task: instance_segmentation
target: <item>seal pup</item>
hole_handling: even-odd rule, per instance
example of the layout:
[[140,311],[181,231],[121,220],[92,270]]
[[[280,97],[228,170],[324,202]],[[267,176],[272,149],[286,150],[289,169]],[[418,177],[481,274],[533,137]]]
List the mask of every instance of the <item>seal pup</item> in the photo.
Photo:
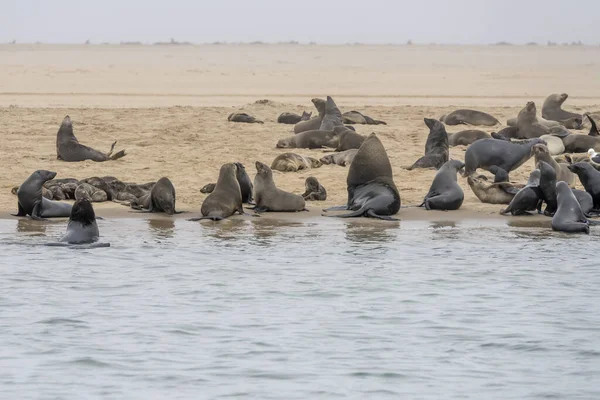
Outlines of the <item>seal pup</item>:
[[92,243],[98,241],[100,235],[93,207],[89,199],[85,197],[76,200],[72,207],[68,224],[66,234],[59,239],[59,242],[71,244],[79,244]]
[[333,207],[323,211],[344,210],[350,210],[350,213],[339,215],[331,215],[331,217],[349,218],[362,216],[387,220],[398,220],[391,217],[399,211],[401,204],[400,194],[393,180],[392,168],[387,154],[383,145],[377,136],[373,132],[365,141],[358,151],[349,169],[347,180],[348,199],[346,206]]
[[254,181],[254,197],[256,205],[254,211],[257,213],[269,211],[280,212],[293,212],[305,210],[305,201],[303,197],[292,193],[286,192],[276,187],[273,178],[273,172],[267,165],[257,161],[255,164],[257,171]]
[[230,113],[228,117],[228,121],[232,122],[249,123],[253,123],[264,124],[264,122],[246,113]]
[[[557,206],[556,187],[557,177],[555,169],[544,161],[539,161],[536,165],[540,172],[540,177],[539,186],[541,193],[541,200],[547,204],[543,214],[547,216],[552,216],[556,212]],[[538,213],[541,213],[542,202],[538,202]]]
[[322,163],[318,160],[314,158],[310,157],[306,157],[293,153],[284,153],[277,156],[274,160],[271,165],[271,169],[276,170],[283,172],[296,172],[302,170],[321,167]]
[[201,209],[202,217],[189,218],[188,221],[196,221],[206,219],[217,221],[224,219],[232,215],[236,212],[240,214],[245,214],[242,203],[242,198],[240,186],[236,176],[236,172],[237,166],[233,163],[227,163],[222,166],[220,170],[219,175],[214,191],[208,195],[202,204]]
[[108,200],[108,196],[106,192],[91,185],[84,182],[79,184],[75,191],[75,199],[77,200],[86,198],[91,202],[104,202]]
[[116,140],[112,145],[110,151],[106,154],[81,144],[75,136],[73,132],[72,122],[68,114],[63,120],[57,134],[56,144],[57,154],[57,159],[69,162],[77,162],[87,160],[99,162],[118,159],[124,157],[126,154],[125,150],[122,150],[113,155],[112,153],[117,142]]
[[488,181],[486,177],[482,175],[476,176],[472,175],[467,177],[467,181],[471,189],[476,196],[482,203],[497,204],[509,204],[518,192],[521,189],[509,182],[497,182],[492,183]]
[[287,124],[296,124],[301,121],[305,121],[309,120],[312,114],[312,112],[308,112],[304,111],[301,117],[300,115],[293,113],[285,112],[279,115],[277,121],[278,123]]
[[593,197],[593,210],[600,210],[600,172],[593,167],[590,163],[584,162],[578,162],[568,166],[569,170],[577,175],[585,190],[587,192]]
[[296,134],[307,131],[314,130],[319,130],[325,113],[325,108],[326,104],[325,100],[317,98],[313,98],[311,101],[317,110],[318,112],[318,116],[313,118],[306,121],[301,121],[297,123],[294,127],[294,133]]
[[318,181],[315,177],[308,177],[305,182],[305,186],[306,190],[302,197],[307,201],[322,201],[326,200],[327,196],[326,190]]
[[322,157],[320,160],[323,164],[335,164],[341,166],[347,166],[351,164],[359,149],[350,149],[352,150],[347,150]]
[[493,126],[499,124],[499,121],[495,118],[487,113],[475,110],[465,109],[460,109],[452,112],[446,115],[442,115],[439,120],[447,125],[454,125],[465,124],[477,126]]
[[458,145],[462,145],[466,146],[471,144],[478,140],[492,137],[489,133],[479,130],[464,130],[459,132],[448,135],[448,140],[449,146],[453,147]]
[[51,200],[49,200],[42,196],[42,187],[44,182],[54,179],[57,173],[45,170],[37,170],[20,186],[17,192],[18,202],[18,210],[17,214],[10,214],[14,216],[25,216],[30,215],[33,220],[44,220],[48,218],[70,217],[72,205]]
[[365,136],[358,134],[354,131],[343,126],[338,126],[333,129],[334,133],[338,136],[338,145],[335,151],[338,152],[354,149],[359,149],[362,144],[366,138]]
[[462,204],[464,199],[464,192],[457,182],[457,172],[464,167],[464,163],[459,160],[449,160],[438,170],[431,185],[429,190],[422,203],[419,207],[425,206],[426,210],[458,210]]
[[277,148],[302,148],[315,149],[325,147],[336,148],[338,145],[339,137],[331,130],[311,130],[309,131],[305,131],[286,138],[280,139],[276,145]]
[[535,211],[540,203],[541,193],[539,186],[541,174],[540,169],[536,169],[531,172],[528,182],[523,188],[518,191],[510,202],[507,208],[499,212],[502,214],[506,214],[510,213],[514,216],[521,215],[531,215],[531,211]]
[[558,206],[556,211],[553,216],[551,225],[553,230],[571,233],[584,233],[589,234],[589,224],[588,220],[584,214],[578,201],[572,191],[565,182],[560,181],[556,183],[556,189]]
[[561,108],[563,104],[568,98],[568,94],[563,93],[561,94],[550,94],[545,100],[542,107],[542,117],[548,120],[551,120],[559,122],[564,126],[570,129],[575,129],[577,130],[582,128],[582,115],[566,111]]
[[216,185],[215,183],[210,183],[208,184],[207,184],[200,189],[200,192],[203,193],[208,194],[213,192]]
[[534,145],[539,143],[543,143],[542,139],[536,138],[519,143],[495,139],[482,139],[477,141],[468,147],[465,154],[465,176],[470,176],[479,168],[487,170],[492,166],[496,166],[504,170],[509,173],[522,165],[532,156],[531,150]]
[[550,155],[554,156],[559,155],[565,152],[565,147],[562,139],[561,138],[551,134],[543,135],[540,137],[546,144],[548,148]]
[[136,209],[151,213],[158,213],[163,212],[169,215],[179,214],[180,212],[176,211],[175,207],[176,199],[176,193],[175,188],[170,179],[166,177],[163,177],[158,180],[149,193],[138,200],[137,204],[132,204],[131,206]]
[[425,124],[429,127],[430,131],[428,135],[425,147],[425,155],[419,159],[411,166],[406,169],[411,170],[417,168],[432,168],[439,169],[449,158],[449,152],[448,135],[443,124],[437,120],[426,118],[424,120]]
[[576,175],[568,169],[568,165],[564,164],[560,164],[556,162],[553,157],[551,157],[549,150],[546,145],[540,143],[533,146],[531,151],[536,165],[541,161],[543,161],[551,166],[555,170],[556,174],[556,180],[566,182],[570,187],[574,187],[576,183]]
[[322,120],[321,125],[319,129],[326,131],[332,131],[337,126],[343,126],[343,120],[342,115],[339,109],[331,97],[327,96],[325,107],[325,113]]

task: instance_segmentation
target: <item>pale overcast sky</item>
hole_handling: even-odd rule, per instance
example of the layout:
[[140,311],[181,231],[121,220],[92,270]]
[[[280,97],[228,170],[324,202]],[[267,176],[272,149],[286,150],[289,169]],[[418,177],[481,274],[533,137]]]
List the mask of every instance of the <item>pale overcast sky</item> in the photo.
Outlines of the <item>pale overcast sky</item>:
[[161,1],[145,0],[0,0],[0,42],[16,41],[20,42],[81,43],[89,39],[92,43],[130,41],[150,43],[174,39],[196,43],[261,41],[268,42],[290,41],[328,43],[404,43],[410,39],[416,43],[432,43],[488,44],[503,41],[517,43],[554,41],[559,42],[581,41],[587,44],[600,44],[600,0],[414,0],[410,1],[398,0],[180,0]]

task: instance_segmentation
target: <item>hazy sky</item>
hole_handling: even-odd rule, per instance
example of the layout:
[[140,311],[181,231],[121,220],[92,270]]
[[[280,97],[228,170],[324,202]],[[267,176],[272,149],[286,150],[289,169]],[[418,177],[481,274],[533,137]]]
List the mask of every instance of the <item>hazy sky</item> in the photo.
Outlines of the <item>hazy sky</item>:
[[106,42],[139,41],[149,43],[168,40],[172,37],[178,40],[199,43],[220,41],[235,42],[263,41],[267,42],[290,41],[329,43],[403,43],[410,39],[417,43],[492,43],[503,41],[518,43],[555,41],[560,42],[582,41],[588,44],[600,44],[600,0],[312,0],[172,0],[166,1],[144,0],[0,0],[0,42],[15,40],[21,42],[82,43],[89,39],[94,43]]

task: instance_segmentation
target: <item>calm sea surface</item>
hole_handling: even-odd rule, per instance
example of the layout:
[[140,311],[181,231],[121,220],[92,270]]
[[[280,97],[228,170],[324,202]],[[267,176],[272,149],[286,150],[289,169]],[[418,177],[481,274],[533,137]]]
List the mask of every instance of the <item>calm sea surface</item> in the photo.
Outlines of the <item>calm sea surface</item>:
[[379,399],[600,399],[600,228],[594,227],[591,236],[557,234],[546,227],[511,226],[502,220],[494,221],[373,223],[322,218],[291,222],[253,218],[201,223],[179,220],[107,219],[99,222],[103,242],[111,242],[111,248],[81,250],[42,246],[64,233],[65,221],[42,223],[29,220],[0,220],[0,399],[321,399],[338,398]]

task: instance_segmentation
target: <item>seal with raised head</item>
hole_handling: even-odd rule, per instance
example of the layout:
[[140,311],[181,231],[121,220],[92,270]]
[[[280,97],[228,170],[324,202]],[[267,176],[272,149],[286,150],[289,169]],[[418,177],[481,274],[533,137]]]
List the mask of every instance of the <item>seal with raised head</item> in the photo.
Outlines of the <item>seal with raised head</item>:
[[467,177],[467,181],[471,189],[476,196],[482,203],[497,204],[509,204],[521,188],[509,182],[489,182],[486,177],[482,175],[476,176],[472,175]]
[[91,185],[87,183],[83,182],[78,185],[75,191],[75,199],[77,200],[86,198],[91,202],[104,202],[108,200],[108,196],[106,192]]
[[284,153],[277,156],[274,160],[271,165],[271,169],[276,170],[283,172],[296,172],[302,170],[321,167],[322,163],[318,160],[314,158],[310,157],[306,157],[293,153]]
[[550,94],[545,100],[542,107],[542,117],[546,119],[559,122],[568,129],[575,129],[577,130],[582,128],[582,121],[583,119],[581,114],[574,113],[563,110],[562,107],[563,103],[567,100],[569,94],[564,93],[560,94]]
[[119,159],[125,156],[126,152],[122,150],[113,155],[112,153],[117,142],[115,141],[112,145],[110,151],[106,154],[81,144],[75,136],[73,132],[73,126],[70,117],[67,115],[63,120],[57,134],[56,144],[57,154],[57,159],[69,162],[77,162],[86,160],[90,160],[100,162]]
[[339,140],[338,136],[331,130],[311,130],[309,131],[305,131],[286,138],[280,139],[276,145],[277,148],[304,148],[313,149],[325,147],[336,148]]
[[70,244],[79,244],[92,243],[98,241],[100,235],[93,207],[89,199],[85,197],[76,200],[72,207],[66,233],[58,241]]
[[458,210],[464,201],[464,192],[457,182],[457,172],[464,167],[464,163],[459,160],[449,160],[437,171],[429,190],[422,203],[419,207],[423,206],[428,210]]
[[31,175],[19,188],[17,192],[18,202],[18,213],[12,216],[25,216],[30,215],[33,220],[43,220],[47,218],[69,217],[71,213],[72,205],[51,200],[49,200],[42,196],[42,189],[43,183],[52,179],[56,176],[56,172],[44,170],[38,170]]
[[216,221],[224,219],[232,215],[236,212],[240,214],[245,214],[242,203],[242,199],[240,186],[236,176],[236,172],[237,166],[233,163],[227,163],[222,166],[220,170],[219,175],[214,191],[208,195],[202,204],[201,209],[202,217],[187,219],[190,221],[196,221],[206,219]]
[[337,152],[323,157],[319,160],[324,164],[335,164],[341,166],[347,166],[351,164],[358,151],[358,149],[345,150],[347,151]]
[[561,181],[556,183],[556,188],[558,207],[552,219],[552,230],[559,231],[570,233],[585,233],[589,234],[589,223],[577,199],[572,191],[565,182]]
[[424,119],[425,124],[429,127],[430,131],[427,138],[425,146],[425,155],[417,160],[413,165],[406,169],[410,170],[417,168],[432,168],[439,169],[449,158],[449,152],[448,135],[443,124],[437,120],[426,118]]
[[541,191],[539,187],[541,173],[539,169],[535,169],[531,173],[528,181],[526,185],[516,193],[506,209],[502,210],[500,214],[506,214],[510,213],[515,216],[520,215],[531,215],[531,211],[535,211],[541,201]]
[[[557,208],[556,185],[557,180],[556,177],[556,172],[552,166],[543,161],[539,161],[536,165],[540,172],[540,177],[539,186],[541,193],[541,200],[546,203],[546,207],[543,213],[547,216],[553,216]],[[538,212],[541,212],[542,202],[538,203]]]
[[[251,180],[246,171],[244,165],[239,162],[234,162],[237,168],[236,172],[236,176],[241,189],[242,199],[243,203],[252,204],[252,199],[253,185]],[[215,188],[216,184],[214,183],[209,183],[202,187],[200,190],[201,193],[209,194],[213,192]]]
[[327,130],[332,131],[337,126],[343,126],[343,120],[341,112],[331,97],[327,96],[325,107],[325,113],[321,123],[320,130]]
[[302,197],[307,201],[322,201],[326,200],[327,196],[326,190],[318,181],[315,177],[308,177],[305,182],[305,186],[306,190]]
[[319,130],[325,113],[325,108],[326,104],[325,100],[317,98],[313,98],[311,101],[317,110],[319,115],[315,117],[306,121],[301,121],[297,123],[294,127],[294,133],[296,134],[307,131],[314,130]]
[[359,149],[362,144],[366,138],[365,136],[358,134],[354,131],[343,126],[336,126],[333,131],[338,137],[338,145],[335,151],[340,152],[353,149]]
[[600,172],[593,167],[589,162],[578,162],[568,166],[569,170],[577,175],[585,190],[587,192],[593,197],[593,210],[600,210]]
[[460,109],[452,112],[446,115],[441,116],[439,120],[447,125],[454,125],[465,124],[477,126],[493,126],[499,124],[498,120],[489,114],[480,111],[468,109]]
[[478,140],[491,138],[491,135],[489,133],[479,130],[464,130],[459,132],[448,135],[448,140],[449,146],[453,146],[462,145],[466,146],[471,144]]
[[556,172],[556,180],[566,182],[570,187],[574,187],[576,183],[576,175],[569,170],[567,164],[557,163],[555,159],[550,155],[548,147],[545,145],[540,143],[533,146],[532,149],[532,154],[534,155],[535,165],[536,165],[541,161],[543,161],[550,165]]
[[480,139],[468,147],[465,154],[465,176],[470,176],[479,168],[487,170],[492,166],[496,166],[503,169],[509,173],[522,165],[532,156],[531,149],[535,144],[543,143],[542,139],[537,138],[518,143],[495,139]]
[[516,137],[520,139],[529,139],[539,137],[550,133],[550,128],[549,128],[538,123],[536,115],[537,112],[535,103],[533,101],[529,101],[523,109],[518,113],[517,120],[517,127],[518,131]]
[[330,208],[323,211],[348,210],[352,212],[340,215],[330,215],[334,217],[346,218],[363,216],[387,220],[397,220],[389,216],[394,215],[399,211],[401,204],[400,194],[393,180],[392,168],[385,148],[377,136],[373,132],[361,146],[350,166],[347,178],[347,184],[348,200],[346,205]]
[[255,164],[257,171],[254,181],[254,194],[255,206],[254,211],[258,213],[267,211],[282,212],[293,212],[305,210],[305,201],[303,197],[292,193],[286,192],[276,187],[273,178],[273,172],[267,165],[257,161]]
[[301,121],[308,121],[312,115],[312,112],[308,112],[304,111],[301,117],[300,115],[293,113],[285,112],[279,115],[277,121],[278,123],[287,124],[296,124]]
[[263,124],[264,122],[246,113],[230,113],[228,117],[228,121],[232,122],[249,123],[254,123]]
[[175,210],[176,198],[176,193],[175,188],[170,179],[166,177],[161,177],[156,183],[148,194],[139,199],[136,205],[132,204],[132,208],[143,210],[143,211],[153,213],[159,213],[163,212],[169,215],[180,214]]

